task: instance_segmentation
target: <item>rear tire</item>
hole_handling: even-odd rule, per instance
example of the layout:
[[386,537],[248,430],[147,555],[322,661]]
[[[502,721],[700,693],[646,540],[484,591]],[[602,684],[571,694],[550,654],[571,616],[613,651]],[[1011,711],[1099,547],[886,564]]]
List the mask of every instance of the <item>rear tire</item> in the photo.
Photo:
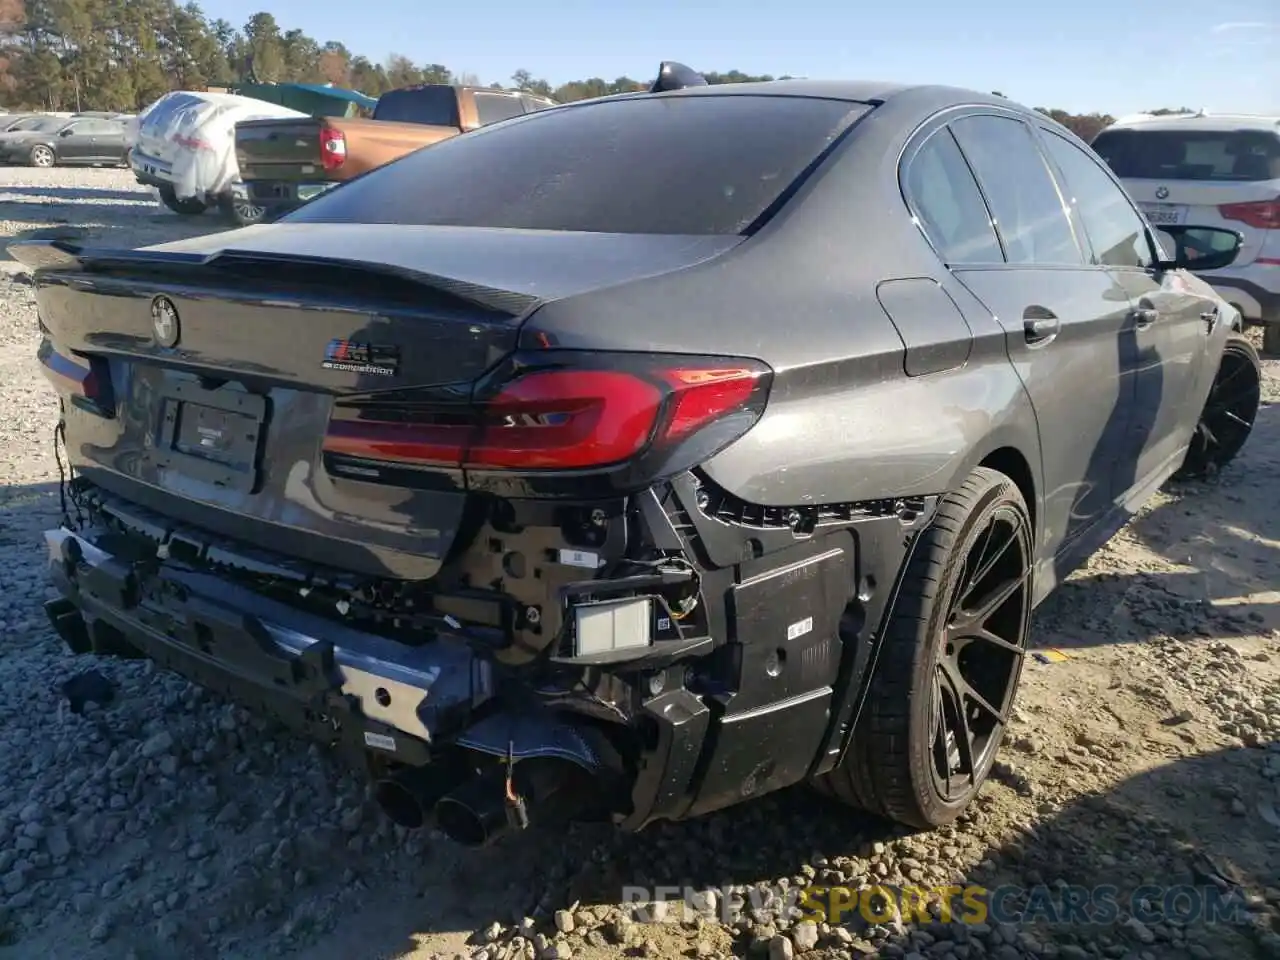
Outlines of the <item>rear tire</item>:
[[31,167],[48,168],[55,166],[56,158],[54,151],[49,147],[45,145],[38,145],[31,149],[30,160]]
[[208,207],[205,201],[197,197],[185,198],[178,198],[174,190],[171,186],[166,185],[158,188],[161,201],[174,213],[185,216],[196,216],[204,214]]
[[218,205],[221,213],[225,219],[238,226],[247,226],[256,224],[262,221],[266,214],[266,208],[244,199],[238,199],[232,194],[225,194],[219,198]]
[[1219,368],[1182,465],[1173,477],[1180,480],[1201,478],[1212,475],[1230,463],[1240,452],[1250,436],[1261,402],[1261,362],[1257,351],[1249,339],[1242,335],[1232,334],[1226,342]]
[[913,553],[884,635],[868,694],[846,754],[839,765],[819,780],[820,788],[851,805],[923,830],[949,823],[963,812],[984,784],[1002,740],[1020,678],[1028,638],[1032,596],[1033,538],[1029,512],[1018,486],[1005,475],[987,468],[976,468],[957,491],[945,497]]

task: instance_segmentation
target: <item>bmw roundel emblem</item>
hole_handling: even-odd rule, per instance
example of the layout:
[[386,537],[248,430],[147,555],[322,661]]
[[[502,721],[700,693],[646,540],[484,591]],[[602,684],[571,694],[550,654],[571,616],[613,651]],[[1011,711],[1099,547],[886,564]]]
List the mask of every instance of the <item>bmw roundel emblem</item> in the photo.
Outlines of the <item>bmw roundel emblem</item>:
[[1155,192],[1156,199],[1163,200],[1169,196],[1169,189],[1165,186],[1158,186]]
[[154,338],[157,345],[164,347],[172,347],[178,342],[180,335],[180,326],[179,315],[173,302],[165,296],[156,296],[151,303],[151,315]]

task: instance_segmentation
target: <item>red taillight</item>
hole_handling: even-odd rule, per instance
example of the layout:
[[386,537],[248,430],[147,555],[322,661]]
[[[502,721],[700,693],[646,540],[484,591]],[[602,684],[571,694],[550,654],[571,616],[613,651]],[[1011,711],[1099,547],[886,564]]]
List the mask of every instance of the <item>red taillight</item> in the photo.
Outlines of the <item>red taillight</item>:
[[[484,470],[588,470],[620,464],[656,447],[672,447],[734,412],[747,414],[734,436],[749,428],[761,412],[769,378],[769,369],[752,361],[685,362],[678,359],[656,364],[630,364],[622,368],[529,369],[503,384],[465,415],[417,412],[411,421],[379,417],[369,409],[355,412],[355,418],[332,420],[322,448],[326,454],[390,463]],[[717,437],[721,445],[734,437]]]
[[344,163],[347,155],[345,136],[341,131],[329,126],[323,126],[320,132],[320,143],[321,163],[325,170],[331,171],[336,169]]
[[1219,206],[1219,213],[1224,219],[1239,222],[1258,229],[1280,229],[1280,197],[1273,200],[1227,204]]

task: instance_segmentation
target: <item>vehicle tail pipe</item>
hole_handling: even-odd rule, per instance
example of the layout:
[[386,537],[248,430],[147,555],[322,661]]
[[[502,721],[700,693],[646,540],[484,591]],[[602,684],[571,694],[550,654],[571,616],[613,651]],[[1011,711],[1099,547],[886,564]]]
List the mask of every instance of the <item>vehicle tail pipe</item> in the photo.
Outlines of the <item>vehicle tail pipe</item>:
[[435,825],[452,841],[472,849],[487,846],[508,833],[526,828],[554,808],[556,819],[571,818],[583,810],[590,798],[599,795],[591,773],[572,761],[545,757],[525,759],[512,767],[497,763],[469,779],[441,798],[435,808]]
[[454,762],[403,768],[374,782],[374,800],[385,815],[394,823],[407,829],[419,829],[428,823],[440,798],[466,779],[467,771]]
[[73,654],[84,654],[92,652],[92,643],[88,626],[80,612],[73,602],[64,598],[47,601],[44,608],[51,625],[59,637]]

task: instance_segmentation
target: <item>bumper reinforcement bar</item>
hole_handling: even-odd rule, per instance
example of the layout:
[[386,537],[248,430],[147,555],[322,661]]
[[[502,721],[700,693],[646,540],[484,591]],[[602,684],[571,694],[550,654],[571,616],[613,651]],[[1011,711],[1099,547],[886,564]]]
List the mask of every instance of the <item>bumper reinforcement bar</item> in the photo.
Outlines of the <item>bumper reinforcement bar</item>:
[[84,536],[62,527],[45,531],[50,575],[61,591],[89,618],[101,618],[131,641],[154,649],[157,644],[221,670],[266,691],[313,703],[335,696],[357,706],[362,716],[427,743],[448,739],[467,728],[476,709],[494,695],[491,665],[456,638],[437,637],[411,647],[274,601],[236,584],[171,563],[141,573],[141,566],[114,556]]

